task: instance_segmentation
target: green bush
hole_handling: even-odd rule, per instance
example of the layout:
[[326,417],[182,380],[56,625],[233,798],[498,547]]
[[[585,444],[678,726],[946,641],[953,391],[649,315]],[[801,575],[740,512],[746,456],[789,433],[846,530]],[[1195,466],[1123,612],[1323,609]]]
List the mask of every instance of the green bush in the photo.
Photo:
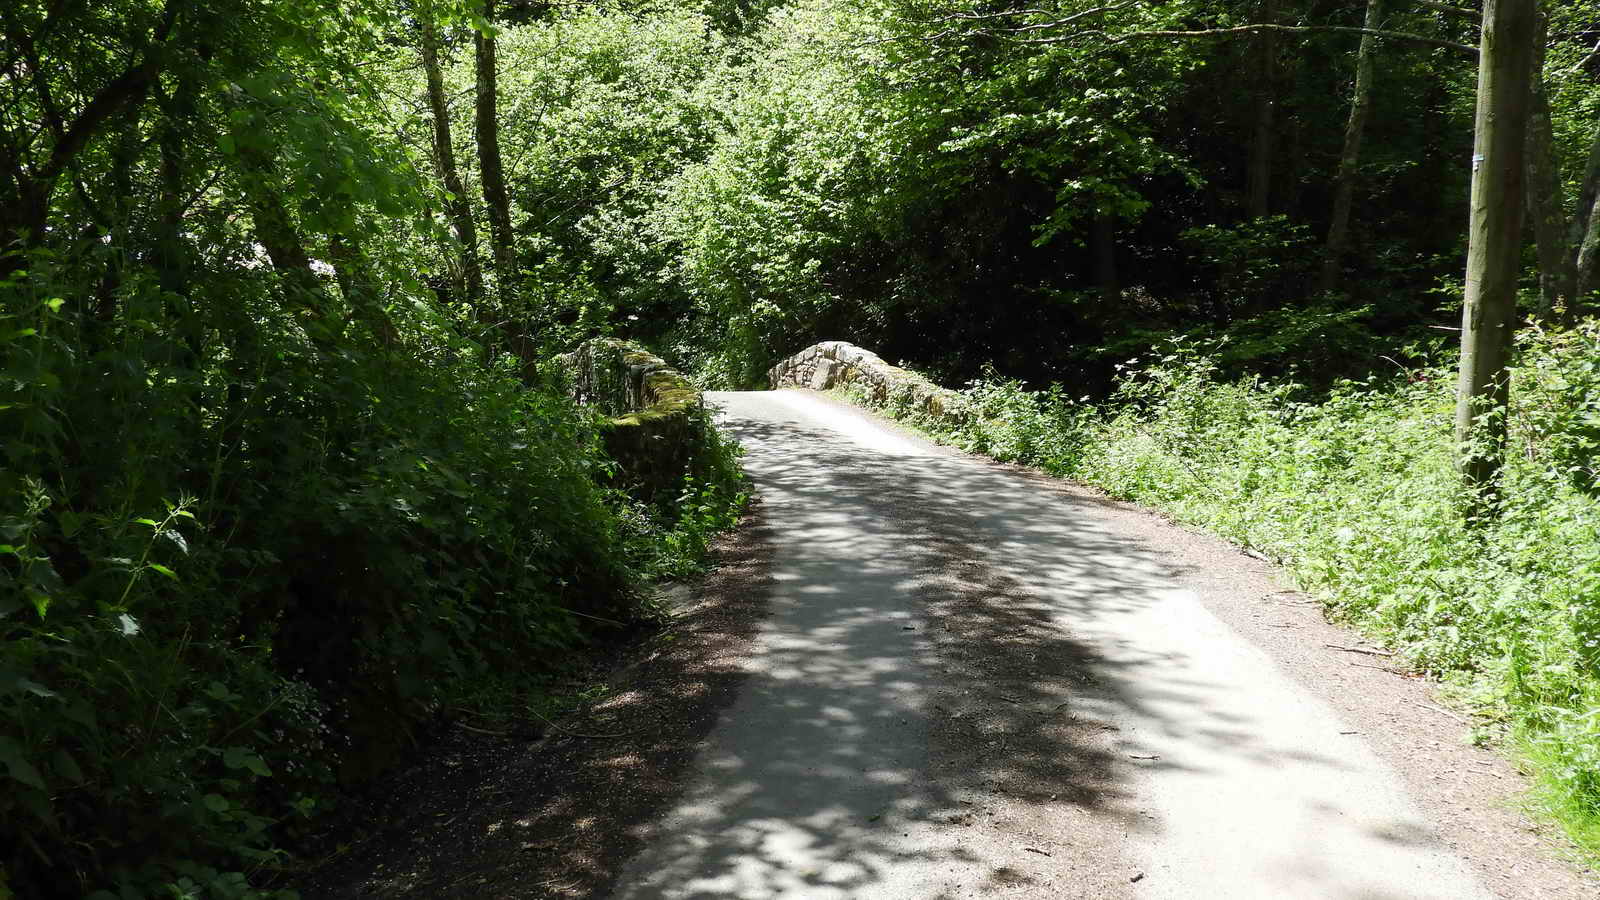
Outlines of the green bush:
[[[28,897],[80,897],[108,887],[119,896],[243,897],[285,858],[282,848],[347,785],[376,772],[454,706],[539,690],[601,622],[638,615],[628,538],[600,478],[605,468],[594,417],[573,405],[556,375],[528,388],[509,362],[494,368],[418,305],[404,346],[354,332],[335,344],[310,332],[281,304],[272,276],[215,273],[203,308],[151,289],[124,297],[127,317],[103,324],[56,297],[78,295],[69,275],[42,265],[8,288],[0,331],[0,370],[9,389],[0,401],[0,643],[0,861],[11,890]],[[183,335],[227,336],[200,355]],[[196,322],[196,307],[228,312]]]
[[646,501],[625,497],[619,505],[631,563],[648,580],[675,579],[705,571],[712,538],[734,527],[749,497],[748,481],[738,462],[744,448],[722,434],[709,422],[709,414],[702,409],[691,414],[703,420],[697,432],[705,437],[693,452],[678,492]]

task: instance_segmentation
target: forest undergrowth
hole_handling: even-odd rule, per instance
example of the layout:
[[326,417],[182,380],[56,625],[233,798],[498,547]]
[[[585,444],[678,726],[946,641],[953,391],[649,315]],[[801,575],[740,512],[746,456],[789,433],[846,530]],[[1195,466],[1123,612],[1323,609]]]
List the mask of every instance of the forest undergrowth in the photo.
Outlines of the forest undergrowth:
[[[284,314],[266,276],[233,283],[233,318],[205,324],[239,336],[233,354],[195,355],[181,338],[188,314],[159,292],[131,299],[131,321],[98,327],[49,295],[0,319],[0,364],[19,384],[0,411],[5,441],[0,499],[0,761],[10,778],[0,808],[0,897],[274,897],[276,874],[292,873],[320,816],[463,712],[504,718],[547,709],[594,643],[656,615],[640,585],[703,567],[709,537],[733,524],[744,498],[737,446],[710,433],[678,491],[648,504],[632,498],[600,446],[601,414],[569,400],[566,375],[552,364],[522,371],[507,355],[485,366],[483,350],[419,306],[402,343],[328,346]],[[49,271],[35,271],[29,286],[49,285]]]
[[1222,377],[1215,344],[1174,339],[1154,355],[1125,362],[1115,392],[1103,403],[1072,396],[1060,384],[1041,391],[992,375],[966,385],[967,416],[930,418],[891,394],[881,409],[961,448],[1097,487],[1258,551],[1282,564],[1300,586],[1321,600],[1331,619],[1355,625],[1395,649],[1414,670],[1441,680],[1446,694],[1473,713],[1470,740],[1508,746],[1538,779],[1534,802],[1556,818],[1592,861],[1600,857],[1600,612],[1592,600],[1600,590],[1600,475],[1593,457],[1600,435],[1600,322],[1590,321],[1568,332],[1524,331],[1517,350],[1506,475],[1494,514],[1467,518],[1454,461],[1454,361],[1417,359],[1390,375],[1340,381],[1315,394],[1288,379]]

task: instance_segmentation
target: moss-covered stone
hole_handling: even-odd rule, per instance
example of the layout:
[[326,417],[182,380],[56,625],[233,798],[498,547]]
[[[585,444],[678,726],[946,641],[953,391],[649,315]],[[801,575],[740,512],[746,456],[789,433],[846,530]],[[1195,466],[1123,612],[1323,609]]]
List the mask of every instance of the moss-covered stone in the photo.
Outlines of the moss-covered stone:
[[961,420],[967,415],[967,404],[960,394],[937,385],[917,374],[889,364],[872,352],[842,341],[831,341],[815,344],[781,361],[768,371],[771,388],[803,387],[821,390],[848,385],[863,392],[870,403],[912,409],[935,417]]
[[671,497],[667,492],[676,491],[687,474],[694,474],[711,426],[705,411],[702,394],[693,384],[659,358],[637,346],[621,340],[602,338],[590,340],[565,358],[574,373],[574,386],[578,399],[610,415],[602,438],[608,454],[618,467],[617,482],[635,496],[648,502]]

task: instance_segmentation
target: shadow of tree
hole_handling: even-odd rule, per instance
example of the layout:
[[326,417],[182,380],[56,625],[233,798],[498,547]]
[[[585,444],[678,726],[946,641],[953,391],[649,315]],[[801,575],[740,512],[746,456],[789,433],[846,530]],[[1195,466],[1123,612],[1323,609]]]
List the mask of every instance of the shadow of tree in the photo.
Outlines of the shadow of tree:
[[[1234,638],[1202,631],[1223,628],[1176,587],[1188,573],[1162,552],[1114,529],[1091,499],[1054,494],[1011,471],[868,427],[817,420],[860,415],[804,395],[748,402],[734,395],[727,425],[741,441],[781,543],[774,557],[773,617],[752,649],[749,680],[702,755],[701,775],[618,879],[615,898],[830,897],[950,897],[989,893],[1118,897],[1149,893],[1127,852],[1161,846],[1169,821],[1148,806],[1151,783],[1166,784],[1182,808],[1187,872],[1264,897],[1277,888],[1246,882],[1246,873],[1269,872],[1324,897],[1451,896],[1448,883],[1400,893],[1365,884],[1361,854],[1384,849],[1370,834],[1411,827],[1403,815],[1368,833],[1355,822],[1382,779],[1339,800],[1343,823],[1328,823],[1293,786],[1371,774],[1339,750],[1301,734],[1279,735],[1257,707],[1261,664]],[[1266,842],[1256,853],[1231,832],[1258,807],[1284,819],[1249,839]],[[1315,846],[1327,834],[1340,834],[1356,852],[1329,862]],[[1273,703],[1300,702],[1283,686]],[[1213,847],[1219,865],[1197,859]],[[1241,816],[1224,807],[1248,801]],[[1219,789],[1210,810],[1204,792]]]
[[737,664],[756,634],[768,604],[773,534],[757,502],[736,534],[717,543],[717,570],[698,585],[677,612],[673,626],[640,646],[610,678],[606,695],[576,715],[550,725],[538,741],[457,731],[417,766],[388,781],[382,801],[368,812],[374,833],[297,886],[305,898],[417,897],[421,898],[594,897],[608,889],[621,863],[643,846],[639,824],[659,816],[679,796],[694,760],[722,710],[737,697],[745,676]]

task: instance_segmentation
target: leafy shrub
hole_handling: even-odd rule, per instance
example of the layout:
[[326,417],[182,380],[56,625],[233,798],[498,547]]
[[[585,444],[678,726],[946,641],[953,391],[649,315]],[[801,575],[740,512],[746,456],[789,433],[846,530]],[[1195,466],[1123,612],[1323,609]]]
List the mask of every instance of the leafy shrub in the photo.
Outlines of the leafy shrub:
[[[29,897],[80,896],[108,887],[118,896],[240,897],[285,861],[283,843],[349,785],[379,769],[443,712],[480,699],[485,682],[506,695],[537,690],[602,620],[637,615],[624,535],[598,475],[605,469],[592,416],[574,407],[554,374],[529,388],[509,362],[493,369],[418,304],[408,344],[387,346],[359,333],[333,344],[305,330],[281,302],[271,275],[217,272],[204,305],[182,305],[154,290],[125,297],[128,317],[105,325],[58,299],[80,289],[43,259],[32,275],[9,284],[0,330],[0,367],[9,390],[0,402],[0,633],[0,862],[12,890]],[[196,332],[228,336],[227,350],[199,355],[180,336]]]
[[631,563],[646,579],[655,580],[678,578],[702,572],[706,567],[710,543],[713,537],[734,527],[749,497],[747,480],[738,462],[744,449],[707,424],[705,443],[693,456],[678,493],[653,504],[626,499],[619,505]]
[[1185,230],[1179,236],[1180,245],[1204,273],[1197,281],[1206,285],[1212,306],[1217,310],[1233,310],[1243,303],[1298,297],[1303,291],[1315,254],[1307,252],[1315,243],[1308,227],[1280,215],[1254,219],[1229,227],[1212,224]]

